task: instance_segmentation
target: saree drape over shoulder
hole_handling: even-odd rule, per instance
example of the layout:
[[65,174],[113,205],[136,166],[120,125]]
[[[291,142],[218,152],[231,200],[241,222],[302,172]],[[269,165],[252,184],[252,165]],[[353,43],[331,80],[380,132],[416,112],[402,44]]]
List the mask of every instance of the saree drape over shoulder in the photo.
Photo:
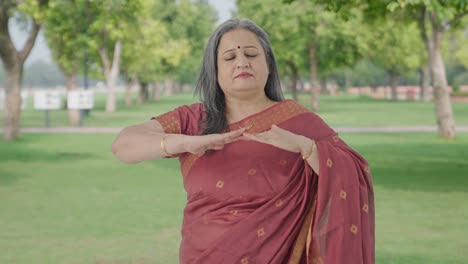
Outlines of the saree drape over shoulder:
[[[368,164],[360,155],[343,142],[337,134],[317,116],[304,107],[291,100],[285,100],[229,126],[231,130],[252,126],[248,133],[256,133],[269,130],[273,124],[316,141],[320,164],[320,175],[315,174],[299,153],[294,153],[257,142],[240,140],[227,145],[221,150],[208,152],[201,156],[184,153],[177,156],[180,160],[185,189],[187,193],[187,204],[185,208],[180,249],[180,263],[187,264],[253,264],[282,263],[321,264],[374,264],[374,203],[372,182]],[[202,103],[180,107],[170,112],[154,118],[160,122],[166,133],[199,135],[198,124],[204,115]]]

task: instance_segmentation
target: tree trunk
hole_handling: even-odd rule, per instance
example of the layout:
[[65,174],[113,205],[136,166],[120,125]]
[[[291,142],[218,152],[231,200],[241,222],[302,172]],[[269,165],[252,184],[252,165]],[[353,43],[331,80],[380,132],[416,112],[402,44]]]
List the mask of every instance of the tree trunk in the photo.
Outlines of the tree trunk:
[[152,100],[156,102],[158,102],[160,99],[160,86],[158,82],[153,82],[152,87]]
[[327,80],[324,76],[323,78],[320,78],[320,92],[323,94],[329,94],[329,91],[327,85]]
[[5,105],[4,108],[4,138],[7,140],[12,140],[18,138],[19,134],[19,125],[21,110],[21,105],[22,101],[21,96],[22,65],[15,64],[13,67],[6,69],[7,76],[6,77]]
[[133,99],[132,101],[134,87],[137,86],[138,82],[138,78],[137,74],[133,74],[132,77],[128,78],[127,79],[127,83],[125,95],[125,104],[127,108],[128,108],[132,107],[133,103]]
[[165,95],[168,96],[172,95],[174,92],[174,80],[170,79],[166,79],[164,83],[164,87]]
[[19,137],[19,125],[21,110],[21,86],[24,60],[25,61],[34,45],[38,33],[40,29],[40,25],[34,20],[32,29],[21,51],[17,51],[12,41],[8,28],[8,24],[10,12],[8,10],[8,5],[6,6],[2,6],[5,10],[0,11],[0,55],[6,74],[5,104],[3,114],[3,120],[4,138],[7,140],[13,140]]
[[101,58],[103,62],[106,79],[107,91],[106,108],[106,112],[115,112],[116,108],[116,94],[115,87],[117,79],[119,73],[121,50],[121,40],[117,40],[114,47],[114,51],[112,65],[109,59],[106,49],[102,47],[98,49]]
[[452,107],[448,90],[446,77],[445,66],[442,58],[441,47],[443,32],[438,30],[433,20],[433,31],[431,40],[433,41],[433,52],[431,55],[432,60],[430,64],[431,74],[432,74],[433,86],[434,99],[439,135],[444,138],[451,139],[455,138],[456,133],[455,128],[455,122],[453,116]]
[[[76,90],[77,78],[77,71],[70,73],[65,73],[66,83],[66,87],[67,93]],[[68,120],[69,126],[78,126],[80,123],[80,110],[78,109],[68,109]]]
[[345,76],[345,83],[344,81],[345,88],[344,86],[346,93],[351,86],[351,72],[349,68],[347,68],[346,70],[345,68],[345,73],[343,74],[345,74],[344,78]]
[[[435,106],[436,115],[439,135],[444,138],[451,139],[455,138],[456,133],[450,98],[447,89],[447,84],[445,68],[441,52],[441,45],[444,29],[438,20],[436,15],[428,12],[424,6],[420,11],[418,23],[422,39],[426,47],[432,82],[433,92],[433,99]],[[431,31],[427,30],[426,25],[426,19],[429,19],[431,26]],[[432,35],[428,35],[430,31]]]
[[317,113],[320,109],[319,108],[319,98],[320,90],[317,73],[317,68],[318,62],[316,56],[316,45],[315,41],[312,41],[309,47],[309,53],[310,69],[311,91],[311,102],[312,110]]
[[299,87],[298,92],[304,91],[304,83],[302,79],[300,79],[299,75],[297,81],[299,83]]
[[180,93],[181,91],[182,86],[180,82],[178,81],[174,81],[174,89],[173,89],[176,94]]
[[139,93],[138,102],[141,104],[147,103],[149,98],[149,86],[148,82],[140,82],[140,86]]
[[299,77],[298,70],[294,63],[292,62],[290,62],[288,63],[291,70],[292,75],[291,76],[290,89],[292,94],[293,100],[298,101],[297,88],[297,81]]
[[391,91],[391,98],[393,101],[397,101],[398,99],[398,90],[397,92],[399,82],[400,80],[400,74],[391,71],[389,72]]
[[428,65],[427,64],[423,65],[419,68],[420,74],[420,100],[423,101],[429,101],[431,98],[429,91],[430,93],[430,70]]

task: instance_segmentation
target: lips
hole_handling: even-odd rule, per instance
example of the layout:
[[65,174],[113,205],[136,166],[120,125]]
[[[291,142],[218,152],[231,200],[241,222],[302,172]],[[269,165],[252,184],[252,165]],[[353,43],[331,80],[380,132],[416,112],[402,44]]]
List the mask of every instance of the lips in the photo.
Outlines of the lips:
[[253,76],[253,75],[247,72],[242,72],[236,76],[234,77],[237,78],[245,78]]

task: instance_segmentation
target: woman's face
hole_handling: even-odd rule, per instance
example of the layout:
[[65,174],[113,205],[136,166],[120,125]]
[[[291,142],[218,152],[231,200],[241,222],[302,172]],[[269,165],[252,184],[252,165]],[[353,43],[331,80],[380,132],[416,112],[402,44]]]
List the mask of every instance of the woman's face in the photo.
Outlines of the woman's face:
[[264,94],[264,89],[269,73],[264,51],[257,37],[253,32],[243,29],[237,29],[226,33],[221,37],[218,49],[217,59],[218,73],[217,79],[220,86],[226,96],[250,96],[261,93]]

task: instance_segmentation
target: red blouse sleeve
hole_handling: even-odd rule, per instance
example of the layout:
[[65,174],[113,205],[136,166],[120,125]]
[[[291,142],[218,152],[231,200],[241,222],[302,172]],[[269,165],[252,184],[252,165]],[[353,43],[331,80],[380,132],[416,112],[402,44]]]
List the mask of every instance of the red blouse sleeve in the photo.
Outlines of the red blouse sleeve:
[[203,116],[203,106],[200,102],[196,104],[188,105],[181,106],[173,110],[158,116],[152,117],[151,120],[157,120],[161,124],[163,128],[165,133],[172,134],[197,135],[199,134],[199,123]]

